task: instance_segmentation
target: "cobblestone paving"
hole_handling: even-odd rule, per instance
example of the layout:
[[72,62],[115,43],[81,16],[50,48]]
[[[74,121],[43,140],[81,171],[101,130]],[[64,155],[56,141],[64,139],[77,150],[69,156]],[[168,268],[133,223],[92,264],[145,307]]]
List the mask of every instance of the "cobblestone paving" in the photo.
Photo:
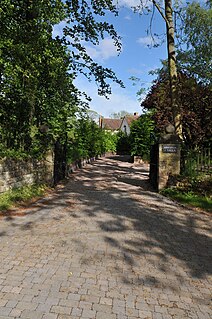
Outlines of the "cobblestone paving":
[[152,191],[148,185],[146,168],[123,162],[117,159],[101,159],[74,174],[67,184],[30,207],[13,211],[13,215],[0,218],[0,319],[18,318],[27,319],[76,319],[80,318],[91,319],[171,319],[176,318],[208,319],[212,318],[211,305],[211,274],[212,270],[211,253],[211,238],[210,215],[186,209]]

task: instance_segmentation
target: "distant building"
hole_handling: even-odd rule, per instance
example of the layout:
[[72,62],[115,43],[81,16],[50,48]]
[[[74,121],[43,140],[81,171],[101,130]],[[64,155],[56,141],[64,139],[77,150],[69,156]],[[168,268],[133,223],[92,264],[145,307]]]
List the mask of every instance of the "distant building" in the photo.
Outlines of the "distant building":
[[122,119],[118,119],[104,118],[100,117],[100,127],[103,129],[114,132],[115,133],[117,133],[119,130],[121,125]]
[[124,116],[121,123],[119,130],[120,130],[126,134],[129,135],[130,133],[130,126],[133,121],[138,119],[139,117],[138,113],[134,113],[134,115],[132,116]]
[[103,129],[114,132],[114,133],[118,133],[118,131],[121,131],[128,135],[130,134],[130,126],[132,122],[133,121],[138,119],[139,117],[138,113],[134,113],[134,115],[130,116],[131,115],[124,116],[124,117],[120,119],[116,119],[106,118],[100,117],[99,122],[99,126]]

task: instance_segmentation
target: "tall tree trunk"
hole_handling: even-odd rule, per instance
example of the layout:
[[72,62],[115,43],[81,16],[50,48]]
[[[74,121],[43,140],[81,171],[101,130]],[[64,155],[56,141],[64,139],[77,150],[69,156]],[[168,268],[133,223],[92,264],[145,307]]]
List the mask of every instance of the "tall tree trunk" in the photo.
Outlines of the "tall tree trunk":
[[175,44],[174,40],[175,36],[175,32],[174,28],[173,17],[172,12],[173,14],[172,5],[172,0],[165,0],[165,15],[166,19],[167,41],[168,57],[169,67],[170,83],[171,99],[173,118],[175,129],[176,134],[181,138],[182,138],[182,127],[180,109],[178,98],[177,90],[178,90],[177,86],[178,86],[177,72],[176,61]]

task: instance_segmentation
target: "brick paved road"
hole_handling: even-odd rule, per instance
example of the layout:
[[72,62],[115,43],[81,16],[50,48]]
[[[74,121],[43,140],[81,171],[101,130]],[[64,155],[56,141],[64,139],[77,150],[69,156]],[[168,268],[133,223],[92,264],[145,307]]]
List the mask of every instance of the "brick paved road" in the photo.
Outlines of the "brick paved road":
[[132,167],[132,164],[110,159],[101,159],[71,176],[72,180],[63,188],[59,187],[57,191],[29,208],[15,211],[15,216],[0,218],[0,318],[45,319],[87,318],[94,319],[131,319],[140,318],[163,319],[180,318],[207,319],[212,318],[210,307],[210,296],[212,263],[210,258],[211,240],[210,215],[187,210],[151,191],[148,185],[145,167]]

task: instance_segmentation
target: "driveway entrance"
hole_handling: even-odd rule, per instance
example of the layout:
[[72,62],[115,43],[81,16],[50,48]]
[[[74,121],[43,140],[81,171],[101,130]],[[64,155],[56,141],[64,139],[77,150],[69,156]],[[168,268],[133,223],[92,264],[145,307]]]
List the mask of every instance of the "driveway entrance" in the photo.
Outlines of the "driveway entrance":
[[158,194],[151,189],[148,180],[148,167],[121,161],[117,158],[103,158],[73,174],[65,186],[58,186],[56,190],[45,198],[27,208],[14,210],[12,214],[0,219],[0,318],[5,319],[17,318],[32,319],[75,319],[79,318],[96,319],[133,319],[137,318],[162,319],[184,318],[201,319],[208,319],[212,317],[210,309],[210,297],[212,264],[211,255],[211,219],[209,214],[189,210]]

